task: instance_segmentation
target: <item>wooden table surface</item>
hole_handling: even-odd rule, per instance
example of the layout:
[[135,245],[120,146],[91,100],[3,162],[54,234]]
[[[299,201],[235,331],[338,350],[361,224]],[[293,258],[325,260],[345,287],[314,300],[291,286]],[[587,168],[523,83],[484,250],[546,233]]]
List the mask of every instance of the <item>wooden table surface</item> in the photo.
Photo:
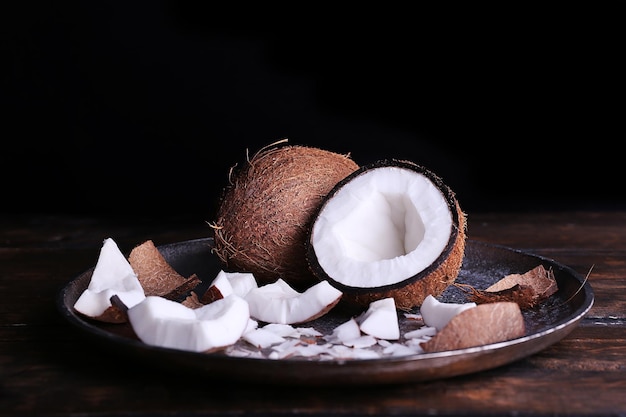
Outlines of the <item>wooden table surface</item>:
[[493,213],[468,213],[468,238],[511,247],[547,257],[570,267],[582,276],[587,275],[595,295],[595,304],[575,329],[562,340],[535,354],[507,365],[473,374],[423,382],[395,385],[356,387],[310,387],[262,385],[222,381],[209,375],[192,376],[185,372],[169,372],[110,353],[106,345],[96,345],[60,315],[56,303],[59,292],[69,281],[94,265],[104,238],[113,237],[121,248],[128,249],[148,239],[159,245],[209,236],[209,227],[203,218],[160,218],[124,219],[51,215],[0,215],[0,416],[91,416],[124,415],[133,416],[342,415],[505,415],[528,416],[566,415],[626,415],[626,211],[578,211],[573,212]]

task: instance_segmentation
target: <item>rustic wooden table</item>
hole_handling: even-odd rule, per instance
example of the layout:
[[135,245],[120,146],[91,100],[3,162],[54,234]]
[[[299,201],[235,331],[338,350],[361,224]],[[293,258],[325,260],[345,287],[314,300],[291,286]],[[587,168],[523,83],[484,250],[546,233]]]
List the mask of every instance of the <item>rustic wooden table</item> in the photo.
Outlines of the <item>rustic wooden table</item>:
[[595,293],[595,304],[577,327],[564,339],[529,357],[497,368],[468,375],[411,384],[357,387],[319,387],[275,386],[222,381],[210,375],[192,376],[184,372],[165,372],[109,353],[106,346],[96,346],[59,314],[56,303],[60,289],[77,275],[93,266],[104,238],[113,236],[121,248],[129,248],[150,238],[158,245],[204,237],[210,233],[204,219],[114,219],[49,215],[2,215],[0,222],[0,416],[93,416],[116,415],[148,416],[287,415],[319,416],[394,415],[509,415],[526,416],[569,415],[626,415],[626,211],[581,211],[577,212],[492,213],[468,213],[468,238],[512,247],[550,258],[568,266],[583,276],[591,270],[589,281]]

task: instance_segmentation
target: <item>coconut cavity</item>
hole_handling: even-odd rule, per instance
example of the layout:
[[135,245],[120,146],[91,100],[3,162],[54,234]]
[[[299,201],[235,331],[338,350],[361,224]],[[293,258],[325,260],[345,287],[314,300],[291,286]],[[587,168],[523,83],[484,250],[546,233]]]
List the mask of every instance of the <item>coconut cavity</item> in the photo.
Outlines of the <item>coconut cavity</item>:
[[232,169],[228,186],[224,189],[219,205],[215,221],[211,224],[214,234],[214,251],[222,262],[226,270],[252,273],[260,284],[275,282],[279,277],[298,290],[304,290],[318,281],[308,268],[305,245],[310,226],[324,198],[338,182],[359,168],[349,156],[313,147],[284,145],[271,145],[261,150],[239,167]]
[[311,270],[320,280],[328,280],[344,293],[342,302],[362,307],[382,298],[394,298],[397,308],[404,310],[419,306],[428,295],[438,296],[455,281],[461,268],[465,246],[466,219],[453,192],[437,175],[425,168],[409,161],[383,160],[359,169],[341,181],[329,192],[316,215],[307,240],[307,255]]

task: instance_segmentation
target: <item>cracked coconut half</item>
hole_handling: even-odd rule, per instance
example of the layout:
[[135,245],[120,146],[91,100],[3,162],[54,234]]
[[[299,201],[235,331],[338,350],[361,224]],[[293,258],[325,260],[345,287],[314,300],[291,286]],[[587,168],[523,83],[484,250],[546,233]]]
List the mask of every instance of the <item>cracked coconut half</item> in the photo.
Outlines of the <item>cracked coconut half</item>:
[[319,280],[326,280],[343,292],[342,303],[362,308],[377,300],[392,297],[398,309],[407,310],[421,305],[427,295],[438,296],[454,282],[460,270],[464,254],[466,237],[466,218],[453,192],[436,174],[410,161],[384,160],[360,168],[341,181],[329,192],[315,217],[307,242],[307,257],[310,268]]

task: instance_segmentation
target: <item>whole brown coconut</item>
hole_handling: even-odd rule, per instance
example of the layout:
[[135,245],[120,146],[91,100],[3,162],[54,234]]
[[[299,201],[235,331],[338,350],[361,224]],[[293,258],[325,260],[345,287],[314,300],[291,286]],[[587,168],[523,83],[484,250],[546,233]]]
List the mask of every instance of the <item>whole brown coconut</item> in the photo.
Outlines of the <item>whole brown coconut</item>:
[[466,218],[453,191],[435,173],[413,162],[397,160],[383,160],[360,168],[341,181],[327,194],[316,215],[307,240],[307,255],[311,270],[321,280],[327,280],[343,292],[342,302],[345,307],[362,309],[374,301],[386,298],[394,298],[397,309],[409,310],[420,305],[428,295],[438,296],[455,281],[461,269],[466,244]]
[[232,169],[228,186],[224,189],[219,205],[215,222],[211,224],[214,234],[214,251],[222,262],[226,270],[253,273],[259,284],[270,283],[281,278],[297,290],[303,290],[318,281],[308,268],[305,252],[305,242],[313,214],[317,211],[325,195],[340,181],[359,167],[349,156],[313,147],[274,144],[260,150],[238,170]]

